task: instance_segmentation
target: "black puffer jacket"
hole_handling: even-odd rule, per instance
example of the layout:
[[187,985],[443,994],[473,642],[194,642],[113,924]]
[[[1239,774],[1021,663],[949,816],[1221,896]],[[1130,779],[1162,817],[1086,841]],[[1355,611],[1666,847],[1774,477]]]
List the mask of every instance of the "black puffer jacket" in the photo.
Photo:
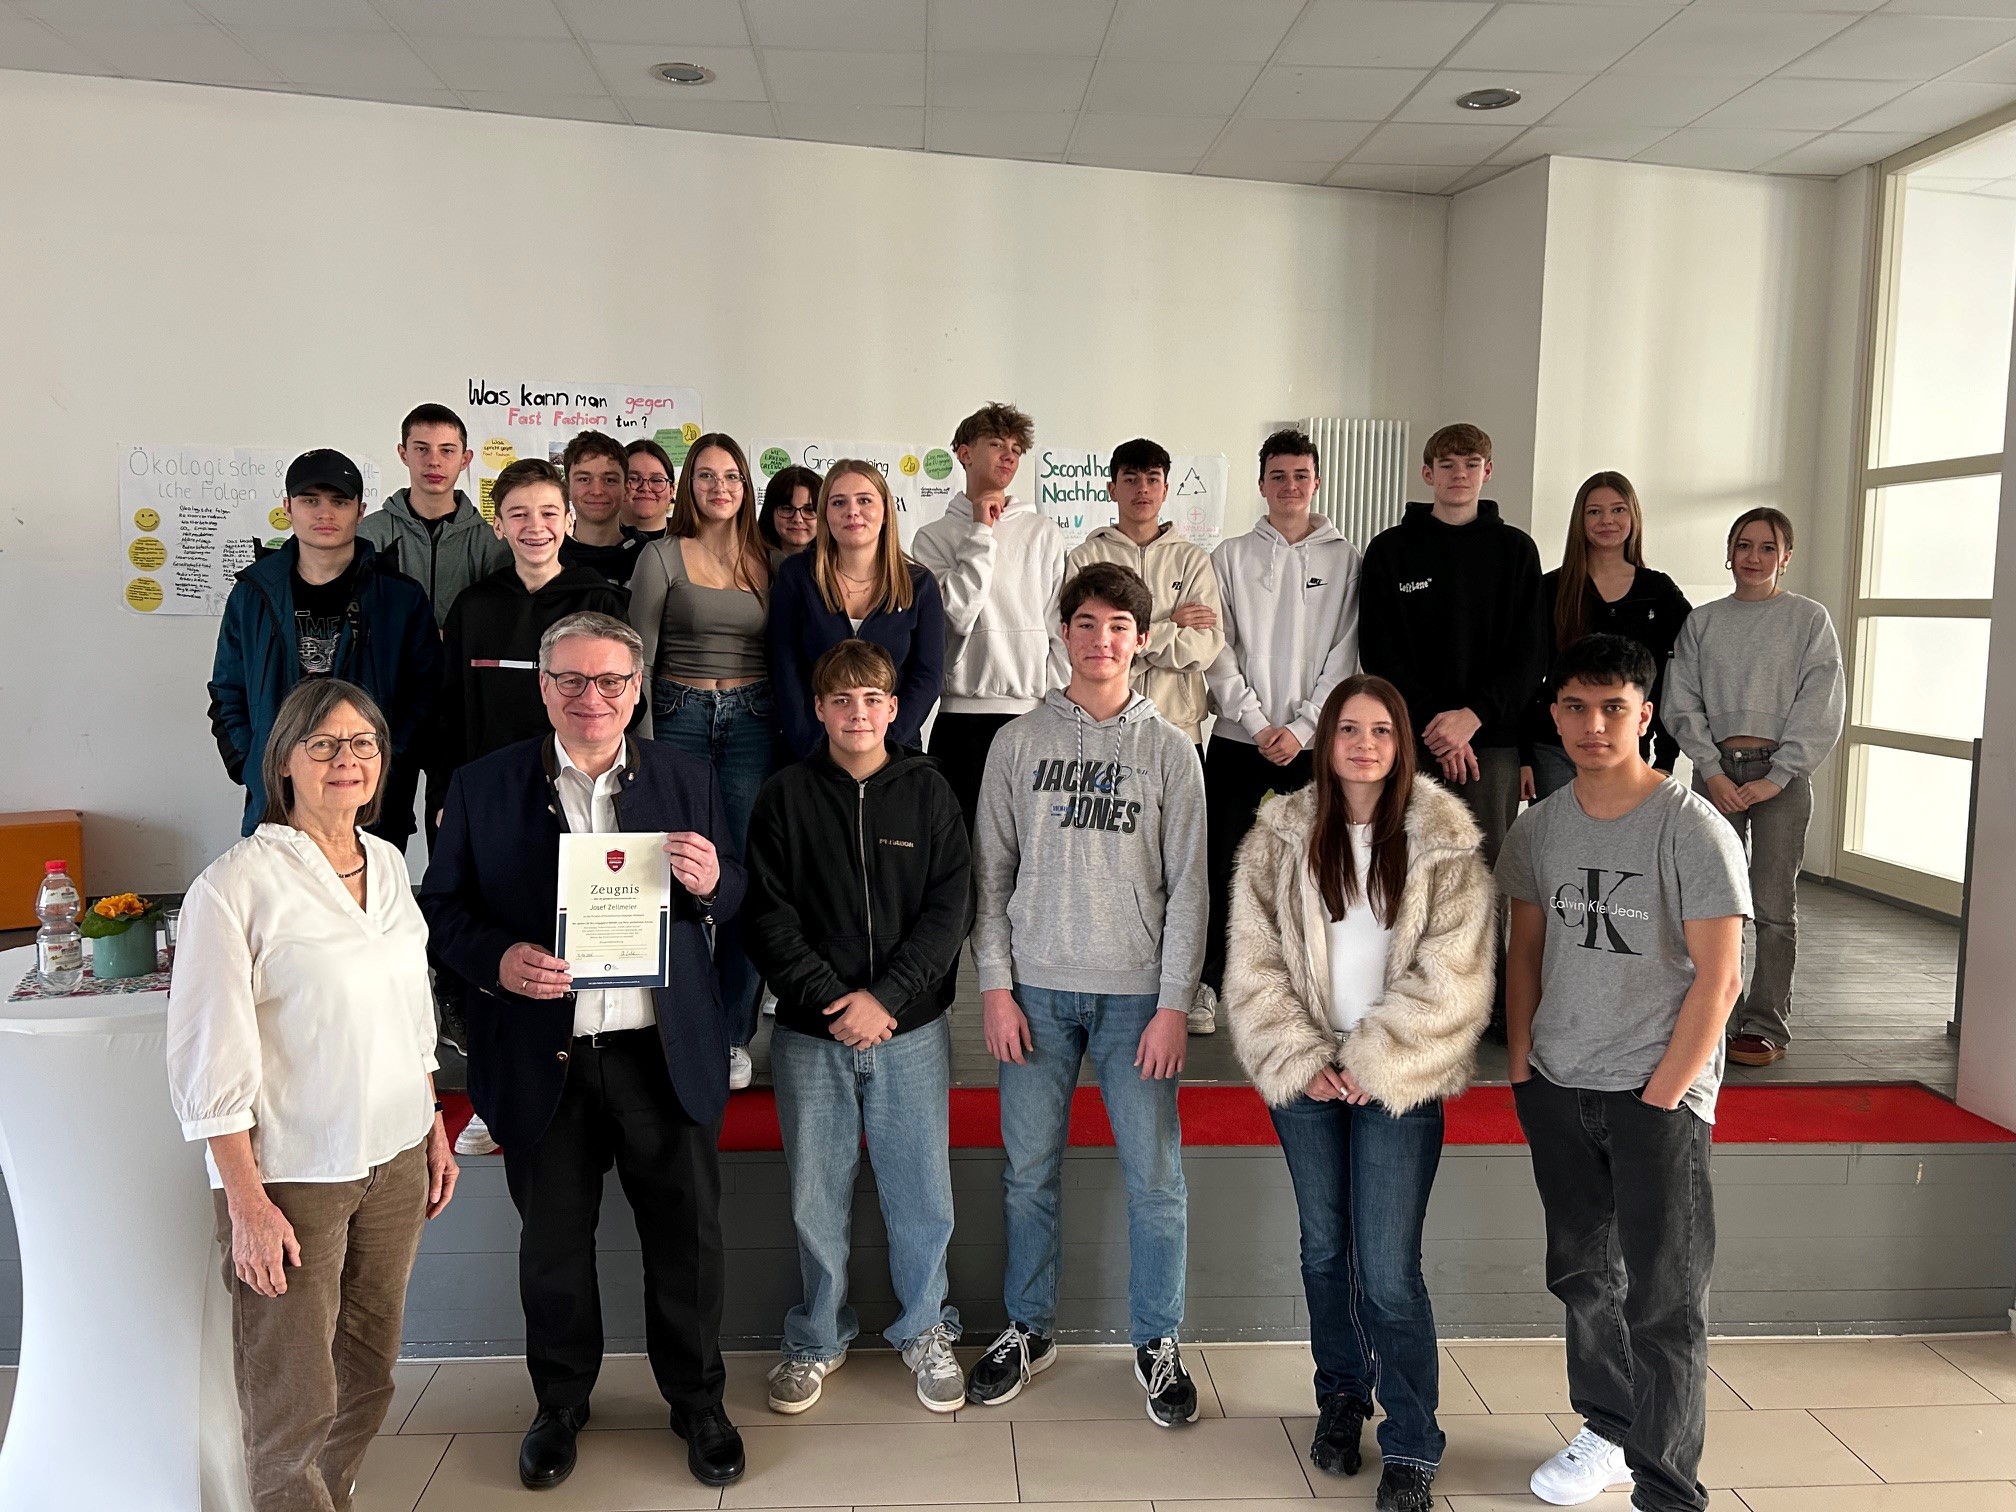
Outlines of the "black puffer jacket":
[[778,998],[777,1023],[809,1035],[832,1037],[824,1008],[848,992],[866,987],[898,1022],[898,1034],[925,1026],[944,1013],[954,995],[959,954],[973,922],[973,893],[969,842],[956,796],[930,757],[891,744],[889,764],[861,783],[835,764],[825,748],[776,774],[764,787],[753,810],[745,856],[750,885],[741,916],[744,947]]

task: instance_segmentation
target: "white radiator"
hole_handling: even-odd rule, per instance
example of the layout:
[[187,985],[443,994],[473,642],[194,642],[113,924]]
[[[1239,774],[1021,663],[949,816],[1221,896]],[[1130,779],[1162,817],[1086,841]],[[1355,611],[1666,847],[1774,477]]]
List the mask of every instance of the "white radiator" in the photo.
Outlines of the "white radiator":
[[1375,535],[1400,521],[1416,469],[1410,446],[1407,421],[1320,417],[1303,420],[1302,426],[1320,450],[1321,484],[1315,505],[1361,552]]

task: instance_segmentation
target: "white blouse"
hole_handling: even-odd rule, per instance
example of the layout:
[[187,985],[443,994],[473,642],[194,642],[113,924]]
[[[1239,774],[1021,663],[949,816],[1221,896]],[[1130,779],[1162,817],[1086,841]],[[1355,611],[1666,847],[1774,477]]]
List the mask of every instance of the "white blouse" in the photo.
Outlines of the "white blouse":
[[[290,825],[264,824],[205,869],[183,899],[168,1010],[168,1063],[171,1097],[187,1141],[249,1129],[263,1181],[332,1182],[355,1180],[428,1137],[434,1117],[424,1076],[436,1069],[434,1009],[426,956],[427,928],[412,894],[403,855],[385,841],[359,833],[366,861],[367,907],[361,910],[313,840]],[[222,1183],[206,1152],[213,1189]]]

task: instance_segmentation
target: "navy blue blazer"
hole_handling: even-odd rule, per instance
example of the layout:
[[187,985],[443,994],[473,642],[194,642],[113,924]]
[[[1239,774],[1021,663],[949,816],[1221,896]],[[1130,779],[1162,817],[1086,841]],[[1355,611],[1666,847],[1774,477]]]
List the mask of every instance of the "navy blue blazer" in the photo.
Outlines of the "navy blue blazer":
[[820,656],[843,640],[856,637],[879,645],[889,653],[897,669],[898,712],[887,737],[900,747],[921,748],[921,728],[938,700],[944,678],[945,622],[941,593],[931,572],[912,561],[909,566],[914,598],[909,611],[872,611],[856,633],[844,614],[828,609],[812,575],[812,547],[784,559],[773,580],[767,634],[768,664],[783,739],[793,759],[803,759],[822,747],[825,737],[813,711],[812,670]]
[[[574,999],[535,1000],[506,991],[497,981],[501,959],[510,946],[526,941],[550,950],[554,939],[560,835],[567,824],[557,790],[554,736],[549,734],[510,745],[459,768],[450,783],[443,820],[418,899],[430,929],[430,951],[475,989],[467,995],[469,1093],[478,1113],[505,1146],[530,1147],[542,1137],[560,1101],[573,1032]],[[705,927],[732,918],[742,902],[746,876],[734,853],[718,781],[711,766],[667,745],[631,738],[615,803],[620,826],[631,831],[692,831],[708,837],[719,851],[720,879],[712,904],[704,905],[675,885],[669,979],[673,986],[654,990],[654,1005],[674,1090],[686,1115],[703,1125],[718,1122],[727,1103],[728,1033]]]

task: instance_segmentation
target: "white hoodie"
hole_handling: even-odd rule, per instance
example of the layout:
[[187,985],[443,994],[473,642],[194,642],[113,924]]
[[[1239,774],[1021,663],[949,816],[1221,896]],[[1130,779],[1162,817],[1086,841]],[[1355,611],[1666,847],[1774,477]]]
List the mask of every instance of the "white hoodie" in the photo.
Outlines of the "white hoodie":
[[1223,604],[1221,620],[1227,644],[1205,675],[1219,719],[1213,732],[1251,745],[1270,724],[1288,727],[1306,749],[1313,740],[1323,702],[1336,684],[1357,670],[1360,553],[1326,517],[1312,516],[1314,529],[1298,543],[1290,544],[1264,516],[1249,533],[1223,541],[1212,555]]
[[949,500],[945,514],[919,528],[912,545],[912,557],[933,574],[940,588],[946,619],[945,673],[940,706],[947,713],[1022,714],[1036,707],[1050,688],[1060,685],[1050,650],[1067,548],[1057,524],[1026,501],[1011,497],[993,527],[974,522],[971,502],[962,491]]

